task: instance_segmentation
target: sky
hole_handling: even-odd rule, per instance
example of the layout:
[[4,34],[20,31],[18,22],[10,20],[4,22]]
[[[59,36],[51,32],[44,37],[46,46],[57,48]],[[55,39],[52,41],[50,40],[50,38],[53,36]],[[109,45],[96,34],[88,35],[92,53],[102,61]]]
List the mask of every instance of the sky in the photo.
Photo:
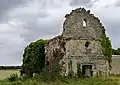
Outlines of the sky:
[[95,16],[99,18],[105,27],[106,29],[107,36],[109,36],[111,40],[113,48],[120,48],[120,43],[119,45],[120,39],[120,23],[119,25],[120,19],[120,0],[0,0],[0,65],[21,65],[22,61],[22,57],[24,49],[31,41],[34,41],[40,39],[49,39],[61,34],[62,32],[62,23],[63,23],[65,19],[64,17],[66,13],[70,13],[72,9],[78,8],[79,7],[83,7],[91,10],[91,13],[95,14]]

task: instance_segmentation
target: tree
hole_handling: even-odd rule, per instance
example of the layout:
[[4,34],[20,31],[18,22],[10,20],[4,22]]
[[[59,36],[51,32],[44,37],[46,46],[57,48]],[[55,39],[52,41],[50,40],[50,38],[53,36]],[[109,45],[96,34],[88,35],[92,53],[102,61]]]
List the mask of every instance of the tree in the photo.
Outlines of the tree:
[[39,74],[42,70],[44,68],[44,64],[45,60],[44,51],[45,51],[44,46],[47,42],[47,40],[38,40],[38,41],[30,43],[31,44],[27,46],[24,51],[23,58],[23,64],[22,65],[21,74],[24,73],[26,73],[27,76],[32,77],[33,75],[33,73],[38,73]]

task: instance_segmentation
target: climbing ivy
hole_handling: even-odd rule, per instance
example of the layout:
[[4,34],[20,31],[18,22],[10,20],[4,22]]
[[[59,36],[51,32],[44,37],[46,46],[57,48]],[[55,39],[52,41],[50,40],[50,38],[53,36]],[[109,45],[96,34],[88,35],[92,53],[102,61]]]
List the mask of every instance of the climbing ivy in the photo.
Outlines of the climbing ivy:
[[72,59],[69,55],[68,62],[68,70],[69,68],[68,76],[71,77],[73,76],[72,63]]
[[80,66],[80,64],[81,63],[77,62],[77,75],[79,78],[83,76],[80,74],[82,74]]
[[112,48],[111,41],[108,39],[110,38],[105,36],[103,39],[101,44],[103,48],[103,50],[102,50],[104,55],[108,61],[110,67],[112,65],[110,65],[112,61]]
[[39,73],[43,70],[42,69],[44,66],[45,59],[44,54],[44,49],[45,51],[44,46],[47,42],[47,40],[39,40],[35,42],[32,42],[25,48],[23,56],[23,62],[21,72],[22,74],[23,72],[27,74],[25,75],[29,75],[27,76],[32,77],[33,73]]

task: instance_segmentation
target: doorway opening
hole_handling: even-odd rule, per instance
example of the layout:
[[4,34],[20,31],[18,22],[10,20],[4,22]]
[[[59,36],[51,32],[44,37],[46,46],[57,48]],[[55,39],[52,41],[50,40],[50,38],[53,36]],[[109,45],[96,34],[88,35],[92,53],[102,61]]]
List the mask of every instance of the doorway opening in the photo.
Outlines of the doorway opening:
[[83,65],[82,68],[82,76],[84,77],[88,77],[88,78],[92,76],[93,76],[92,65]]

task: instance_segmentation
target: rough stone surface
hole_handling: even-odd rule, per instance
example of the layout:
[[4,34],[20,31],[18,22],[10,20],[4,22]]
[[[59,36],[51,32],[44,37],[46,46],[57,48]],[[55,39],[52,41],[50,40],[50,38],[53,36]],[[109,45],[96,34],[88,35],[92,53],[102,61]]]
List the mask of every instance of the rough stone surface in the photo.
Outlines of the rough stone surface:
[[65,43],[61,36],[59,36],[54,38],[50,40],[49,40],[48,44],[45,45],[45,62],[46,60],[45,64],[49,71],[54,71],[58,70],[60,60],[62,59],[65,54],[65,46],[64,48],[65,44]]
[[[57,68],[62,75],[67,75],[72,71],[74,75],[78,74],[78,69],[84,77],[84,75],[86,76],[98,75],[107,75],[108,67],[108,63],[104,56],[102,52],[101,40],[103,39],[103,33],[105,30],[101,23],[99,22],[101,21],[92,14],[91,15],[89,10],[87,11],[83,8],[77,8],[79,9],[72,10],[72,12],[71,13],[66,15],[66,19],[63,25],[63,31],[62,35],[54,38],[50,40],[48,44],[45,47],[46,63],[46,67],[47,67],[49,71],[53,71]],[[87,22],[86,23],[86,26],[83,26],[83,21]]]
[[[71,10],[73,11],[69,14],[67,14],[66,19],[63,25],[63,37],[69,38],[70,37],[76,39],[96,39],[101,40],[103,36],[102,34],[104,30],[103,26],[101,25],[100,20],[93,15],[88,12],[83,8],[77,8],[79,9]],[[83,26],[83,21],[85,20],[86,22],[86,27]]]

